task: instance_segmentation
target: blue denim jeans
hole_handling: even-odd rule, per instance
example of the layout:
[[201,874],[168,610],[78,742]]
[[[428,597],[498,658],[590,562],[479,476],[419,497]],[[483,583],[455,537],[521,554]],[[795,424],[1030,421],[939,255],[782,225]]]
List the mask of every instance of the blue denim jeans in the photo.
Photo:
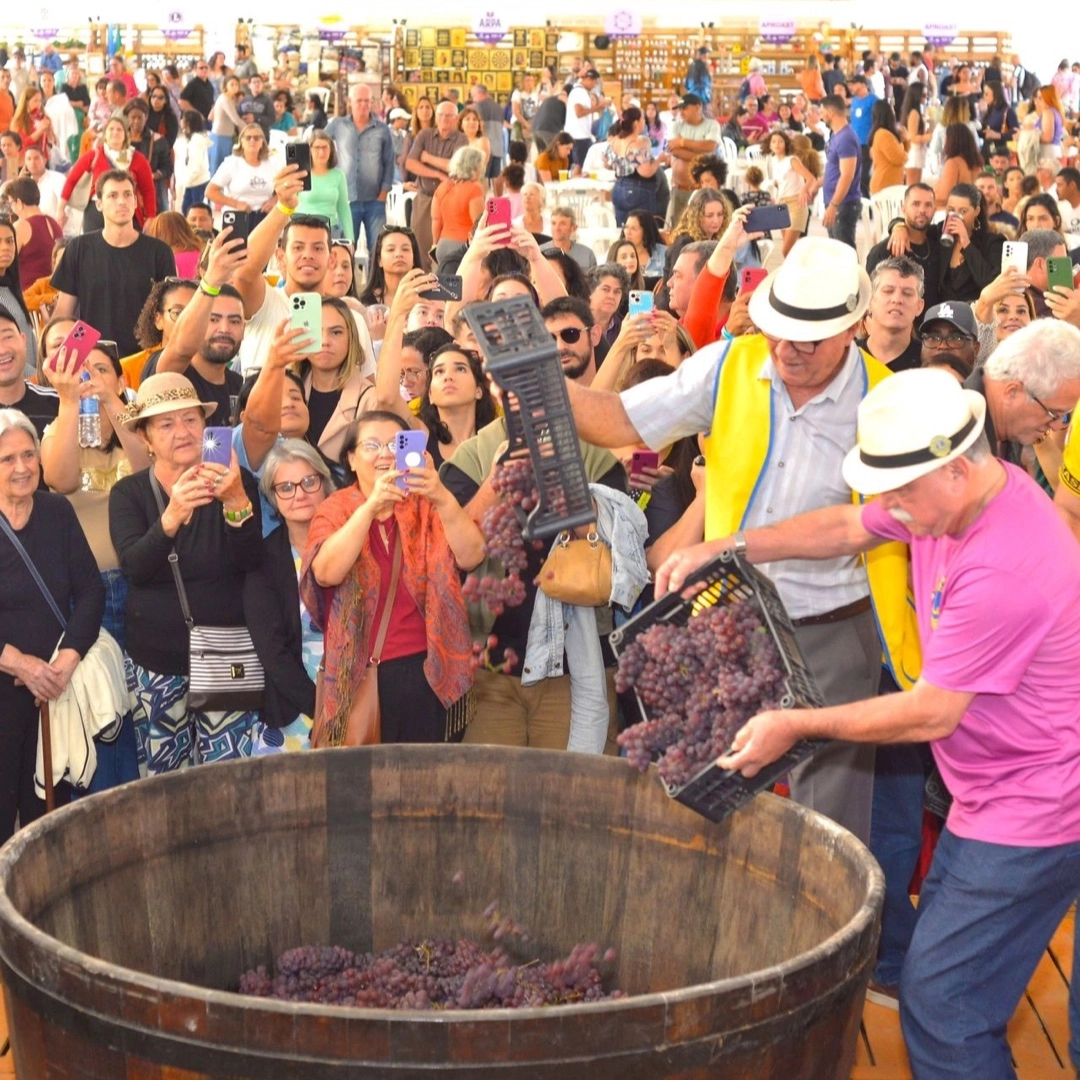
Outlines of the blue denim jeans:
[[219,165],[232,153],[234,144],[233,137],[224,135],[211,134],[210,160],[209,166],[212,177]]
[[1070,990],[1068,1011],[1070,1032],[1069,1053],[1073,1067],[1080,1073],[1080,981],[1080,933],[1074,932],[1074,944],[1072,972],[1070,978]]
[[1016,1080],[1006,1037],[1006,1027],[1043,953],[1068,908],[1080,891],[1080,842],[1044,848],[1007,846],[958,838],[945,827],[939,840],[929,875],[922,888],[919,917],[903,969],[900,986],[901,1023],[914,1080]]
[[616,225],[620,228],[624,225],[629,213],[635,210],[640,210],[654,216],[656,209],[657,184],[654,178],[645,178],[633,174],[616,180],[611,193],[612,204],[615,214]]
[[915,929],[918,911],[910,901],[909,885],[917,865],[922,845],[922,810],[925,781],[924,744],[879,745],[876,753],[870,841],[870,850],[880,864],[885,877],[885,897],[882,918],[882,932],[873,980],[888,987],[899,984],[903,962]]
[[205,202],[206,183],[187,188],[184,191],[182,203],[182,212],[185,216],[193,204]]
[[828,234],[830,238],[842,241],[855,249],[856,244],[856,228],[861,216],[862,208],[861,201],[843,203],[837,209],[833,226],[828,228]]
[[363,223],[369,255],[374,252],[376,238],[386,222],[386,205],[384,201],[376,200],[370,200],[350,203],[354,236],[358,244],[360,233],[360,227]]

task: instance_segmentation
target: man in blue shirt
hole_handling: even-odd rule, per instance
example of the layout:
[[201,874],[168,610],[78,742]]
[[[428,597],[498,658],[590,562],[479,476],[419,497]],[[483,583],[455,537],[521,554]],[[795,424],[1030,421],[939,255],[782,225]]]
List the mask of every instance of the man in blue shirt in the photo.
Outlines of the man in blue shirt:
[[350,89],[350,117],[336,117],[327,125],[326,132],[335,141],[342,169],[345,173],[355,236],[359,237],[360,224],[364,227],[369,252],[374,251],[377,235],[386,222],[386,197],[394,181],[394,148],[390,128],[372,115],[372,90],[369,84],[357,84]]
[[861,168],[861,180],[860,189],[863,197],[869,198],[869,184],[871,168],[869,149],[869,142],[872,123],[872,109],[879,99],[871,92],[867,76],[859,74],[852,77],[849,81],[852,97],[849,112],[849,121],[860,146]]
[[862,169],[859,141],[847,119],[846,101],[838,95],[828,95],[823,102],[824,117],[832,133],[826,151],[826,162],[822,185],[825,208],[823,220],[830,237],[845,242],[855,249],[855,232],[861,213],[860,176]]
[[50,42],[44,45],[43,52],[38,62],[38,71],[50,71],[55,75],[63,66],[63,62],[60,56],[56,52],[53,44]]

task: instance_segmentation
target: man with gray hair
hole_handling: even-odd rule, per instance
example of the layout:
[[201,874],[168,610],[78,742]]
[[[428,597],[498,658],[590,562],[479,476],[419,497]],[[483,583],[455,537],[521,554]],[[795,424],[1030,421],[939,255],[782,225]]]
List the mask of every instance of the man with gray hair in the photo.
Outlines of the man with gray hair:
[[998,345],[983,367],[976,368],[964,384],[966,388],[981,393],[987,402],[986,433],[992,453],[1011,463],[1019,465],[1021,448],[1033,444],[1049,432],[1062,430],[1080,395],[1080,330],[1056,320],[1040,320],[1018,330]]
[[843,457],[843,480],[863,496],[880,496],[862,505],[837,504],[677,552],[657,571],[656,595],[682,589],[688,574],[724,550],[739,549],[750,563],[870,556],[887,540],[908,544],[922,653],[921,675],[911,691],[823,708],[762,711],[742,727],[717,765],[752,776],[804,737],[874,744],[928,740],[953,801],[920,897],[918,920],[898,987],[902,1029],[915,1080],[1006,1080],[1013,1075],[1005,1029],[1043,952],[1080,889],[1080,726],[1076,722],[1080,669],[1073,661],[1080,632],[1080,549],[1038,486],[1024,472],[993,457],[983,433],[987,402],[940,370],[912,370],[884,379],[859,405],[857,444]]
[[346,180],[354,236],[359,240],[361,225],[364,229],[368,251],[374,251],[377,236],[386,221],[386,199],[395,177],[395,156],[393,138],[388,126],[377,119],[372,112],[372,87],[365,83],[358,83],[351,87],[349,93],[350,116],[337,116],[327,124],[326,133],[334,140]]
[[1047,260],[1053,257],[1067,257],[1067,249],[1064,237],[1060,232],[1052,229],[1034,229],[1025,233],[1023,239],[1027,244],[1027,271],[1030,282],[1028,293],[1035,306],[1036,318],[1041,319],[1050,317],[1054,314],[1046,298],[1049,288]]
[[868,332],[866,338],[856,339],[859,346],[895,372],[921,366],[921,344],[915,332],[915,323],[924,309],[924,275],[922,267],[915,261],[905,256],[888,258],[877,264],[871,275],[872,294],[865,322]]
[[597,265],[596,256],[592,250],[574,239],[577,227],[574,211],[568,207],[556,207],[550,214],[552,241],[542,247],[542,251],[557,250],[567,255],[577,263],[585,272]]

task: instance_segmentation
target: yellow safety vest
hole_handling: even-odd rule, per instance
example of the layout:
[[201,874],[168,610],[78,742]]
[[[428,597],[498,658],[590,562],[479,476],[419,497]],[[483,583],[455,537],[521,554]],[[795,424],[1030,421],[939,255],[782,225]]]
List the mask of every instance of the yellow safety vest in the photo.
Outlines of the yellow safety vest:
[[[769,354],[763,335],[734,338],[722,359],[718,374],[712,428],[706,442],[706,540],[727,536],[741,528],[766,464],[771,441],[772,409],[770,380],[758,377]],[[883,544],[863,556],[869,579],[872,604],[886,662],[897,684],[909,690],[920,674],[921,655],[914,603],[909,587],[910,577],[907,545],[896,541]],[[891,373],[887,367],[863,351],[863,395]],[[853,492],[853,501],[860,502],[860,496]]]

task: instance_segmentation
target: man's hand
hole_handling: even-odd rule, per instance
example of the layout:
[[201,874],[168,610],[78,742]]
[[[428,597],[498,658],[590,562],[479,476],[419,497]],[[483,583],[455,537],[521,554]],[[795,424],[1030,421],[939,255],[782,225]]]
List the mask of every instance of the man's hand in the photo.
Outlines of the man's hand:
[[827,229],[833,227],[836,219],[837,208],[831,203],[826,206],[823,216],[823,224]]
[[226,226],[214,239],[211,245],[206,272],[203,276],[206,284],[212,288],[218,288],[231,282],[234,273],[245,264],[247,256],[246,243],[242,238],[232,237],[233,230],[231,226]]
[[687,578],[708,562],[733,546],[731,538],[723,538],[718,540],[708,541],[677,551],[668,558],[657,571],[654,590],[655,596],[659,598],[669,592],[681,590]]
[[286,207],[294,209],[299,205],[299,195],[303,188],[303,179],[308,174],[295,164],[287,165],[274,176],[274,189],[276,200]]
[[802,736],[798,726],[796,713],[806,710],[773,710],[760,713],[750,719],[736,734],[729,752],[717,759],[717,765],[723,769],[740,771],[747,778],[755,776],[765,766],[775,761],[791,748]]

